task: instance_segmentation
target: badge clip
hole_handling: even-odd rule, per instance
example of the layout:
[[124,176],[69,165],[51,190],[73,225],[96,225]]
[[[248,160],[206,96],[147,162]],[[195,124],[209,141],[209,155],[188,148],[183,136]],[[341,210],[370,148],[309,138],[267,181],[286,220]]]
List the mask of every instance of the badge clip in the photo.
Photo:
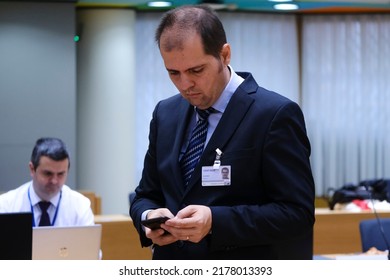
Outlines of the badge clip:
[[218,147],[216,150],[216,157],[213,165],[213,169],[219,169],[219,168],[221,164],[220,157],[221,159],[222,152]]

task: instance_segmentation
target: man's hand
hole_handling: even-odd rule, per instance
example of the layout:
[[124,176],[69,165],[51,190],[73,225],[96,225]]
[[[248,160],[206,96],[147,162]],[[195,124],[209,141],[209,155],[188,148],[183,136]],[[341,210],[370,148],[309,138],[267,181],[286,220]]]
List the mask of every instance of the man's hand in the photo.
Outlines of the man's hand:
[[[158,245],[161,246],[170,244],[178,240],[167,231],[161,228],[160,229],[152,230],[149,228],[145,227],[145,236],[152,240],[153,243]],[[150,211],[147,215],[147,219],[150,219],[158,217],[162,217],[167,216],[165,217],[173,218],[174,217],[172,213],[166,208],[161,208]]]
[[212,217],[210,208],[205,206],[199,205],[189,205],[178,212],[175,217],[170,219],[160,226],[166,231],[169,232],[171,236],[177,240],[183,240],[190,241],[196,243],[200,242],[206,235],[210,233],[212,222]]

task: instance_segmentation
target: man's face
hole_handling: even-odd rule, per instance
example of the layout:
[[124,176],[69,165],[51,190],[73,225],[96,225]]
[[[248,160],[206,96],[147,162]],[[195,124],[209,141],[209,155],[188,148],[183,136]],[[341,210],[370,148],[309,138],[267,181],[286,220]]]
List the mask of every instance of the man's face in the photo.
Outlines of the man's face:
[[[172,81],[183,97],[193,105],[201,109],[205,109],[211,107],[219,97],[226,86],[230,78],[230,73],[227,66],[230,62],[230,46],[225,43],[218,60],[215,56],[205,54],[201,39],[198,34],[194,33],[185,37],[182,46],[166,51],[162,46],[160,51],[166,68]],[[164,40],[170,40],[170,36],[174,36],[174,33],[168,31],[161,36],[161,45],[164,46]]]
[[223,168],[221,172],[222,174],[222,178],[226,179],[227,177],[228,179],[229,170],[227,168]]
[[45,156],[40,157],[40,162],[38,166],[35,171],[32,162],[29,163],[30,173],[33,179],[33,186],[35,191],[41,199],[45,200],[49,200],[59,192],[66,181],[68,172],[69,160],[67,159],[60,161],[55,161]]

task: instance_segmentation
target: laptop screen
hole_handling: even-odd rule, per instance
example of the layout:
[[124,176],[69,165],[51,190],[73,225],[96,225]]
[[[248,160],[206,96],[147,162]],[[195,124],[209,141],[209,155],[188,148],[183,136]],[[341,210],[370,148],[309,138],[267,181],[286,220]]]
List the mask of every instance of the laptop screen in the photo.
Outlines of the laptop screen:
[[32,260],[32,213],[22,213],[0,213],[0,222],[1,226],[0,235],[0,260]]
[[95,225],[85,226],[55,227],[37,227],[33,228],[33,236],[32,259],[35,260],[94,260],[99,259],[101,236],[102,229],[100,224]]

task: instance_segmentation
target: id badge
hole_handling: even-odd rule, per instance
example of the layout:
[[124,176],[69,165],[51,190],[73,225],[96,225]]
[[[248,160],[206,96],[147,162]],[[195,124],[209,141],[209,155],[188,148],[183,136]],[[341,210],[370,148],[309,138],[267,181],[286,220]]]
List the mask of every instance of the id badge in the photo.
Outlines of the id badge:
[[203,166],[202,169],[202,186],[230,186],[231,182],[231,166],[229,165],[222,165],[218,167],[220,168],[215,168],[215,166]]

